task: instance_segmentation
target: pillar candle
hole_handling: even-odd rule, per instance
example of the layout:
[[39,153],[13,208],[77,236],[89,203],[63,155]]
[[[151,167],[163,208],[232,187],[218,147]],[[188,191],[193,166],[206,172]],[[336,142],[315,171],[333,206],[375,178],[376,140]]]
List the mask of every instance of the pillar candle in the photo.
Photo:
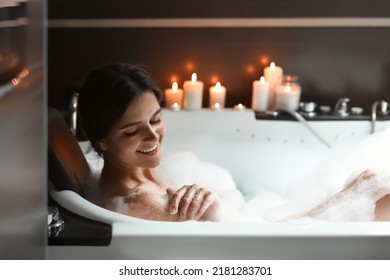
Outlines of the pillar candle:
[[269,91],[269,83],[266,82],[264,77],[262,76],[260,79],[253,82],[252,97],[252,109],[255,111],[267,111],[268,107]]
[[185,81],[183,85],[184,93],[184,108],[188,109],[189,110],[198,110],[202,108],[203,92],[203,82],[199,81],[197,81],[197,77],[196,73],[193,73],[192,76],[191,81]]
[[276,88],[276,92],[275,107],[277,109],[284,109],[294,111],[298,109],[299,105],[301,92],[301,87],[298,85],[292,84],[289,84],[285,85],[281,85]]
[[182,107],[183,91],[183,90],[178,88],[178,86],[177,82],[175,82],[172,84],[172,88],[166,89],[165,92],[165,103],[166,107],[171,108],[172,108],[173,104],[177,103],[176,107],[177,106]]
[[219,104],[219,108],[223,108],[225,107],[226,87],[223,86],[222,87],[220,82],[217,82],[215,86],[210,87],[209,92],[209,107],[212,109],[217,102]]
[[269,84],[270,85],[268,103],[268,110],[269,110],[273,109],[275,102],[275,90],[278,85],[282,82],[283,72],[283,68],[276,66],[274,62],[271,62],[270,66],[269,67],[265,67],[264,71],[264,75],[265,79]]

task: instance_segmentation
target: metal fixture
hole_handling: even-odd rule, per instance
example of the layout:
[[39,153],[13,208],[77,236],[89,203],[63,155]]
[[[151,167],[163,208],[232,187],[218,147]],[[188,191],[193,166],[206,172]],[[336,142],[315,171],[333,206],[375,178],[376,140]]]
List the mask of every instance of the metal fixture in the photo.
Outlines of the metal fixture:
[[75,94],[74,92],[70,101],[69,108],[69,121],[71,130],[74,136],[75,135],[76,137],[77,125],[77,107],[78,97],[79,95],[76,91]]
[[58,207],[53,206],[49,206],[48,211],[48,236],[51,237],[56,237],[64,228],[64,221],[62,217],[60,216],[59,212]]
[[389,103],[383,100],[379,100],[381,101],[375,101],[372,106],[371,115],[371,133],[372,135],[375,131],[375,125],[377,118],[377,114],[378,114],[377,110],[379,105],[380,107],[379,113],[382,115],[387,115],[389,112]]
[[331,145],[325,140],[310,126],[302,115],[295,111],[293,111],[285,109],[278,109],[274,111],[273,110],[272,115],[276,117],[282,112],[288,113],[290,115],[294,117],[294,118],[305,126],[320,142],[328,148],[330,149],[331,147]]
[[300,106],[300,111],[302,115],[309,117],[313,117],[316,116],[317,113],[316,112],[317,104],[313,102],[301,102],[299,108]]
[[344,117],[348,116],[349,115],[348,108],[349,98],[340,98],[336,104],[334,108],[334,114],[337,115]]

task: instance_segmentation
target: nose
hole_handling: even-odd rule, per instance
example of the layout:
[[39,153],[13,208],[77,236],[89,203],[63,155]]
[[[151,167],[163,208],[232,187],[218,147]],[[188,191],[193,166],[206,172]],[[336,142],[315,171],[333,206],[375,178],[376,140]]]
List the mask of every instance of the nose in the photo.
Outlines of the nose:
[[159,139],[159,135],[156,129],[154,128],[150,125],[148,125],[145,130],[144,139],[146,141],[154,141]]

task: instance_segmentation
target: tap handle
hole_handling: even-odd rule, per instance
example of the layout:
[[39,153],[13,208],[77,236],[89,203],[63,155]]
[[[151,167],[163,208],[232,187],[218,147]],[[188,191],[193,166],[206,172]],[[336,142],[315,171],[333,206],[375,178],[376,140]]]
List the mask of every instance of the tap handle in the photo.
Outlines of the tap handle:
[[348,102],[351,100],[348,98],[340,98],[336,104],[334,110],[336,112],[341,112],[339,111],[346,112],[348,108]]

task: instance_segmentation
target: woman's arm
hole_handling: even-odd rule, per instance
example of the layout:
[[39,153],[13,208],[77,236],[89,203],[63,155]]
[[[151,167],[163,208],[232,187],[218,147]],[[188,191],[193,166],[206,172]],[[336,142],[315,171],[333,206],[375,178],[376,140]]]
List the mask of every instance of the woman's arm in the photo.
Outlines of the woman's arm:
[[104,207],[110,210],[131,216],[148,220],[167,221],[180,221],[191,220],[212,221],[216,221],[216,213],[218,202],[213,194],[204,188],[194,185],[184,186],[176,191],[172,189],[167,189],[166,193],[158,192],[142,191],[134,192],[125,197],[118,198],[106,201]]

